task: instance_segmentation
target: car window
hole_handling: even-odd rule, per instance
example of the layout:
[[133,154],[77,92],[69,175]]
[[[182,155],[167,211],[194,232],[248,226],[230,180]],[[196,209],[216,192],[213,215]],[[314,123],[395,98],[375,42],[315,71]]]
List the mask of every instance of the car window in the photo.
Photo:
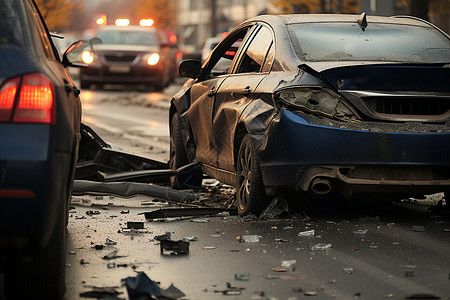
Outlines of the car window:
[[275,48],[274,43],[273,41],[268,52],[267,53],[262,70],[262,72],[270,72],[272,68],[274,58],[275,54]]
[[263,25],[259,30],[255,36],[251,41],[244,54],[238,68],[237,73],[260,72],[264,63],[266,56],[268,50],[271,44],[273,39],[271,30]]
[[55,60],[56,58],[52,42],[51,42],[46,29],[45,25],[43,24],[39,13],[34,5],[30,5],[31,7],[32,15],[33,15],[31,19],[32,21],[35,25],[34,27],[38,30],[39,36],[39,38],[43,47],[45,54],[49,59],[51,59]]
[[8,46],[6,47],[14,46],[19,47],[23,46],[23,38],[22,34],[21,25],[19,21],[20,19],[16,12],[19,10],[15,7],[17,5],[16,1],[4,1],[0,10],[0,47]]
[[158,44],[157,36],[153,32],[137,31],[111,31],[102,31],[97,34],[96,37],[101,39],[103,44],[121,44],[140,45],[144,45],[157,46]]
[[428,27],[394,24],[369,23],[363,32],[358,24],[348,23],[322,23],[320,24],[301,24],[289,25],[292,39],[297,46],[296,50],[299,57],[308,61],[376,61],[418,63],[450,63],[450,40],[436,30]]
[[223,75],[229,73],[231,67],[239,54],[240,49],[252,30],[249,30],[253,27],[246,27],[228,36],[224,40],[215,50],[213,54],[207,64],[207,77]]

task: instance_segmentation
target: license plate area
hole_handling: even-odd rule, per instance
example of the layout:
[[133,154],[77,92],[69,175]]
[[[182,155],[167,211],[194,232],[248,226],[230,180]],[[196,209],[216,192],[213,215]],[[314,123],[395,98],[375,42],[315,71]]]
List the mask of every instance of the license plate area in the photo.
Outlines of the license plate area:
[[131,70],[129,66],[110,66],[109,68],[109,72],[114,73],[129,73],[130,71]]

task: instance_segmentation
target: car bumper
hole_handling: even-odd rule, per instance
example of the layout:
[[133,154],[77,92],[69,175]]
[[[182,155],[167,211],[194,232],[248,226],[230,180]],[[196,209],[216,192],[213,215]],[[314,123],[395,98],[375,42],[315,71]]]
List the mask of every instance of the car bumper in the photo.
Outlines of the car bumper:
[[16,247],[25,247],[36,243],[42,246],[46,245],[52,233],[59,216],[61,205],[65,205],[67,198],[67,191],[71,158],[70,153],[55,152],[51,128],[47,125],[9,124],[1,124],[0,129],[0,140],[9,142],[1,144],[0,149],[0,248]]
[[[423,132],[419,133],[409,132],[371,131],[367,130],[367,125],[362,125],[360,130],[314,125],[298,114],[283,110],[271,123],[262,141],[260,151],[262,176],[267,190],[271,195],[282,189],[292,189],[315,192],[319,194],[325,194],[334,189],[344,196],[349,197],[363,193],[387,193],[407,195],[440,192],[450,190],[450,156],[448,152],[450,145],[450,133]],[[314,189],[316,183],[325,185],[320,185],[323,189]],[[329,184],[329,191],[325,186]]]
[[162,79],[161,78],[163,71],[160,67],[156,66],[141,65],[123,66],[118,66],[99,65],[95,66],[91,66],[80,70],[80,80],[90,83],[111,84],[153,84],[160,83]]

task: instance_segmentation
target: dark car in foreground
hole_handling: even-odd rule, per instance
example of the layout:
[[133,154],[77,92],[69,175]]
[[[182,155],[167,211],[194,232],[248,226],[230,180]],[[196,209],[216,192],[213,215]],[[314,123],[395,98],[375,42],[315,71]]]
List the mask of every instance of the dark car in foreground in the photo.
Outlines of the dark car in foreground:
[[[363,15],[306,15],[262,16],[251,19],[241,24],[222,41],[203,65],[196,61],[183,61],[180,66],[180,74],[190,78],[172,100],[170,112],[171,136],[170,164],[174,169],[192,162],[199,162],[204,173],[237,188],[236,199],[240,214],[260,213],[274,196],[287,191],[296,191],[305,196],[310,194],[322,197],[332,194],[350,198],[362,195],[391,199],[450,191],[450,37],[428,22],[412,17],[376,17]],[[201,178],[198,173],[192,172],[191,176],[174,178],[173,186],[199,185]]]
[[[58,51],[51,41],[50,35],[35,3],[31,0],[18,1],[14,0],[0,0],[0,142],[0,272],[4,274],[4,292],[8,299],[61,299],[65,290],[65,237],[71,191],[80,138],[81,106],[78,89],[70,77],[65,66],[71,65],[68,59],[68,52],[64,56],[64,64],[60,61]],[[81,50],[84,42],[79,41],[71,46],[68,51]]]
[[171,46],[165,35],[153,27],[127,26],[106,26],[98,31],[94,37],[97,41],[91,54],[85,53],[86,63],[89,63],[89,67],[80,70],[80,84],[82,88],[89,88],[91,84],[103,85],[104,84],[124,84],[143,85],[160,90],[164,88],[171,81],[173,73],[173,66],[174,61],[171,52]]

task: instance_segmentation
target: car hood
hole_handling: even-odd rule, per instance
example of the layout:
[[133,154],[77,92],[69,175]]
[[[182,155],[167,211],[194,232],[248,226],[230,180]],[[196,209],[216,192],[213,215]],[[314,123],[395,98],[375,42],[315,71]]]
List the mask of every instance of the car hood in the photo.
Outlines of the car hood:
[[98,45],[94,45],[94,51],[99,52],[156,52],[160,51],[158,46],[144,45],[135,45],[113,44],[96,44]]
[[365,63],[352,62],[346,63],[338,62],[334,63],[309,63],[306,65],[300,65],[299,67],[309,73],[326,81],[337,90],[372,90],[395,91],[413,91],[436,92],[450,92],[450,87],[448,84],[448,78],[450,78],[450,65],[436,64],[409,64],[387,63]]

